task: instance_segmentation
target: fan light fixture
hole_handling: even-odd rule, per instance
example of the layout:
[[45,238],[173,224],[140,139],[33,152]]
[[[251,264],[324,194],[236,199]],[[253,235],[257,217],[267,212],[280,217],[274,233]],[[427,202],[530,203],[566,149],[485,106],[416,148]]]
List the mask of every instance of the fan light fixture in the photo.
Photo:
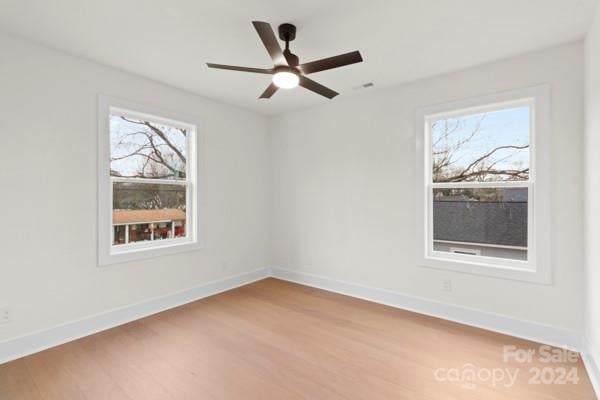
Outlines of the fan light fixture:
[[272,81],[277,87],[285,89],[289,89],[297,87],[299,83],[299,79],[298,75],[291,72],[284,71],[278,72],[273,75]]

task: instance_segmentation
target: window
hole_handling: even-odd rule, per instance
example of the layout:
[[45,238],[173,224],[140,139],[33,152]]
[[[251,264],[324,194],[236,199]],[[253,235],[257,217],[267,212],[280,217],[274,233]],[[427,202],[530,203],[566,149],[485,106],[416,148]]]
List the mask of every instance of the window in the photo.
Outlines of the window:
[[99,226],[99,265],[108,264],[173,253],[198,247],[197,220],[197,169],[196,124],[185,123],[162,112],[157,112],[146,108],[101,97],[99,104],[99,195],[100,199]]
[[549,135],[548,90],[545,86],[428,108],[418,113],[419,134],[418,143],[419,180],[417,190],[417,199],[420,209],[418,225],[418,258],[421,265],[487,275],[541,282],[549,282],[549,218],[547,174]]

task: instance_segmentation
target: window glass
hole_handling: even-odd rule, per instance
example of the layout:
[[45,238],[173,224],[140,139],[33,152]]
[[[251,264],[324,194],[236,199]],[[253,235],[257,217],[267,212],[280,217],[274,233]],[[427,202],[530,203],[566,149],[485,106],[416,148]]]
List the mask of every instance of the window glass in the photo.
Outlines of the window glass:
[[186,141],[187,129],[117,114],[110,114],[110,138],[111,150],[110,175],[114,177],[144,178],[153,179],[175,179],[186,180]]
[[468,247],[476,251],[473,255],[521,260],[527,260],[528,230],[528,187],[520,187],[516,188],[480,188],[458,189],[433,189],[433,250],[444,252],[456,252],[452,249],[457,246]]
[[432,161],[432,182],[482,182],[505,181],[525,181],[529,179],[530,158],[529,151],[530,110],[529,105],[495,111],[435,119],[430,123]]
[[186,186],[174,184],[135,183],[127,182],[113,182],[113,204],[112,219],[114,232],[113,239],[113,245],[127,244],[144,241],[160,240],[186,237],[185,225],[186,219]]
[[132,116],[137,114],[125,111],[121,112],[114,110],[110,116],[110,170],[112,197],[112,245],[120,248],[140,242],[151,242],[183,238],[187,237],[187,203],[190,184],[187,180],[187,141],[188,129],[180,127],[176,124],[160,123],[153,120]]
[[[467,113],[460,111],[429,120],[429,128],[431,148],[431,207],[432,251],[452,253],[472,257],[491,257],[518,260],[528,260],[528,247],[530,155],[531,108],[528,104],[482,112]],[[470,250],[456,252],[457,248]]]

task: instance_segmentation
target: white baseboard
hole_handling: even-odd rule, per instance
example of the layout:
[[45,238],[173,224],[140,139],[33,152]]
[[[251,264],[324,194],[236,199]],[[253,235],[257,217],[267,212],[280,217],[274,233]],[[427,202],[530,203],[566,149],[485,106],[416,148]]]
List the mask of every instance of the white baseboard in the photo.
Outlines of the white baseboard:
[[83,337],[120,325],[172,308],[222,292],[266,278],[270,275],[270,269],[265,268],[251,272],[215,281],[173,294],[99,314],[13,339],[0,343],[0,364],[31,354]]
[[595,357],[588,340],[587,341],[584,337],[582,345],[583,347],[581,353],[583,361],[587,371],[588,375],[596,393],[597,396],[600,400],[600,359]]
[[500,315],[410,296],[391,291],[368,287],[355,284],[273,267],[271,275],[276,278],[354,297],[406,310],[468,325],[545,344],[551,345],[577,351],[581,350],[581,337],[580,333],[568,331],[531,322],[516,319]]

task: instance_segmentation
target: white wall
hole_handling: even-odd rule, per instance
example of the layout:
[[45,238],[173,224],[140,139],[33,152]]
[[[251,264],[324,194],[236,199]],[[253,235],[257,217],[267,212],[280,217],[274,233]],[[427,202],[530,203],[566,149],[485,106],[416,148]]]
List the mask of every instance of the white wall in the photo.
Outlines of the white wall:
[[586,126],[584,143],[585,152],[584,156],[585,196],[585,216],[584,220],[585,234],[585,246],[586,268],[585,272],[586,294],[586,335],[590,351],[600,367],[600,254],[597,249],[600,242],[600,180],[598,164],[598,157],[600,150],[600,6],[596,13],[595,19],[586,39],[586,50],[585,64],[586,78],[585,82],[586,92]]
[[[0,307],[10,307],[13,322],[0,326],[0,342],[42,329],[189,288],[214,280],[266,267],[269,263],[269,137],[265,119],[252,113],[217,103],[144,79],[7,36],[0,35],[0,264]],[[196,117],[204,122],[204,182],[205,250],[101,268],[96,266],[97,210],[96,156],[97,152],[97,93],[144,103]]]
[[[327,105],[272,118],[272,241],[274,266],[296,271],[373,287],[530,321],[561,329],[579,332],[583,329],[583,294],[582,200],[583,48],[581,42],[494,63],[448,75],[351,97],[342,97]],[[440,103],[537,85],[547,83],[552,87],[551,187],[553,284],[548,286],[417,267],[415,263],[415,115],[418,108]],[[454,292],[442,292],[443,278],[452,278]]]

